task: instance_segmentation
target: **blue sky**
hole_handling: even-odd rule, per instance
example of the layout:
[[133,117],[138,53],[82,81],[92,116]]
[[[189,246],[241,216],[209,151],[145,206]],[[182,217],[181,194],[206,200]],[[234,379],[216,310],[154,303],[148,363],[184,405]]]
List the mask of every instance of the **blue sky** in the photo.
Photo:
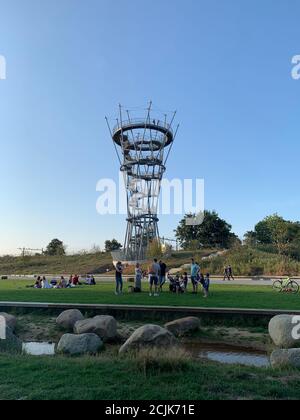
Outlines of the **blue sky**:
[[[103,244],[105,239],[115,237],[123,242],[125,227],[125,216],[99,216],[96,211],[96,184],[99,178],[118,178],[118,166],[104,119],[105,115],[115,115],[119,101],[130,107],[145,105],[151,99],[161,109],[177,109],[181,128],[168,165],[167,178],[204,178],[206,185],[206,208],[215,210],[232,224],[235,232],[241,235],[266,215],[277,212],[289,219],[299,219],[299,139],[300,82],[291,79],[292,57],[300,52],[299,0],[151,0],[17,0],[0,0],[0,53],[7,59],[7,80],[0,82],[0,135],[1,157],[0,254],[17,252],[19,246],[43,247],[55,236],[64,240],[70,251]],[[172,236],[179,217],[175,217],[161,217],[160,229],[162,235]]]

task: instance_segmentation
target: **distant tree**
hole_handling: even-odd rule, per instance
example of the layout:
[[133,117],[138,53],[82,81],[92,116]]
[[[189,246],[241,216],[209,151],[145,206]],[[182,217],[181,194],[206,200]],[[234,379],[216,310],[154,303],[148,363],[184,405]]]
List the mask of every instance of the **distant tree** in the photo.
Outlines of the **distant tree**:
[[66,254],[66,248],[63,242],[58,239],[53,239],[49,244],[46,249],[45,254],[46,255],[50,256],[54,256],[58,255],[62,256]]
[[111,240],[107,240],[105,243],[105,251],[107,252],[111,252],[119,250],[122,248],[122,245],[115,239]]
[[258,244],[270,244],[275,246],[277,250],[280,255],[289,254],[291,247],[295,250],[298,246],[300,242],[300,223],[288,221],[279,216],[280,215],[275,214],[267,217],[255,226],[255,232]]
[[195,217],[195,215],[189,214],[184,217],[180,222],[179,225],[175,231],[176,237],[184,249],[192,248],[193,250],[203,248],[201,247],[210,248],[230,248],[238,239],[236,235],[231,232],[232,226],[222,219],[219,216],[216,212],[204,211],[204,220],[202,224],[198,226],[189,226],[186,222],[187,218]]

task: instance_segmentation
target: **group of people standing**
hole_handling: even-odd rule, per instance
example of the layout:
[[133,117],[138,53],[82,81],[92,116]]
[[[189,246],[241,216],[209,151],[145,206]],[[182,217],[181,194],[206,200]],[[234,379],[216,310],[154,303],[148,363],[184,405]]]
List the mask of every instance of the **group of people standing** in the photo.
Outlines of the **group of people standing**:
[[[167,267],[165,263],[156,259],[154,259],[153,263],[149,267],[147,272],[144,271],[139,263],[136,264],[135,271],[135,282],[134,293],[142,293],[142,281],[144,277],[148,276],[150,287],[150,296],[158,296],[163,287],[166,282],[167,271]],[[123,275],[124,267],[122,263],[118,262],[116,265],[116,289],[115,294],[119,295],[123,293]]]
[[[142,279],[148,276],[150,292],[149,290],[149,297],[158,297],[163,290],[163,287],[168,279],[170,284],[169,291],[177,294],[188,292],[188,284],[189,280],[188,273],[186,273],[182,276],[178,275],[174,277],[170,275],[166,264],[161,260],[154,259],[146,272],[142,268],[138,262],[135,268],[135,286],[132,290],[136,293],[142,292]],[[191,276],[190,276],[193,289],[193,294],[197,294],[199,289],[200,284],[204,293],[204,297],[208,298],[210,286],[210,275],[208,272],[205,277],[201,272],[201,266],[192,258],[191,265]],[[118,262],[116,265],[116,289],[115,294],[119,295],[123,293],[123,277],[124,267],[122,263]]]
[[49,282],[47,278],[45,276],[41,277],[41,276],[37,277],[37,279],[34,286],[31,286],[37,289],[62,289],[73,288],[79,286],[83,284],[93,286],[91,285],[96,285],[96,281],[93,275],[88,275],[86,278],[84,283],[80,282],[80,278],[77,274],[75,275],[71,275],[68,280],[63,276],[62,275],[58,281],[55,277]]

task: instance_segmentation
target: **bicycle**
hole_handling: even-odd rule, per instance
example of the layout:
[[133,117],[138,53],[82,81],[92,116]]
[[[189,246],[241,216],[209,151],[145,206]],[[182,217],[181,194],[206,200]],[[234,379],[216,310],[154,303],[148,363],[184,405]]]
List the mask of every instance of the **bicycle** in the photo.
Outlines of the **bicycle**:
[[273,286],[273,290],[274,290],[279,293],[286,293],[297,294],[299,291],[299,284],[295,281],[294,281],[289,278],[288,278],[284,280],[278,280],[274,281]]

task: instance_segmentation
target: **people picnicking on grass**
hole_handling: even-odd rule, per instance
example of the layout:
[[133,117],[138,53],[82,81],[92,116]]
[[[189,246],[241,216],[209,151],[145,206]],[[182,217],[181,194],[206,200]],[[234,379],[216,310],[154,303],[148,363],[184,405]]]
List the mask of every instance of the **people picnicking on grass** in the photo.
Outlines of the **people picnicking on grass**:
[[84,283],[80,282],[80,278],[78,274],[72,275],[67,280],[63,275],[59,279],[53,278],[49,281],[44,275],[43,277],[39,276],[37,278],[34,285],[28,286],[28,288],[43,289],[66,289],[73,288],[84,285],[92,286],[96,286],[96,281],[94,275],[87,275]]

